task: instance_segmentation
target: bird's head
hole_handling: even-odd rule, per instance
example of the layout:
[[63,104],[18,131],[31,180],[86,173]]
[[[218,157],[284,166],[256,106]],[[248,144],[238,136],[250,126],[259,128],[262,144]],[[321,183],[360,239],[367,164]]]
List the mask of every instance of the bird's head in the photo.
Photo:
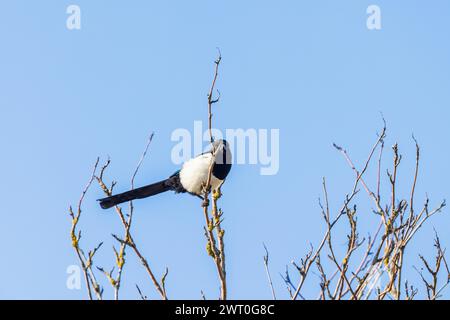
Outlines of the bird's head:
[[214,140],[212,146],[213,154],[215,155],[216,159],[216,163],[221,164],[231,164],[232,159],[231,156],[231,149],[230,151],[229,145],[227,141],[223,139],[217,139],[219,140]]

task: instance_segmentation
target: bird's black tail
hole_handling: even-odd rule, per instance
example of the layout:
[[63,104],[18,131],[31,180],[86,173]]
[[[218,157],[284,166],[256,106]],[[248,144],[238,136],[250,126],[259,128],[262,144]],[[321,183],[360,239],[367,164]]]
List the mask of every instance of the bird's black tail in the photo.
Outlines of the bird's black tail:
[[148,197],[164,192],[168,191],[172,189],[171,184],[167,183],[169,179],[158,182],[119,194],[108,197],[107,198],[99,199],[100,205],[103,209],[107,209],[119,204],[129,201]]

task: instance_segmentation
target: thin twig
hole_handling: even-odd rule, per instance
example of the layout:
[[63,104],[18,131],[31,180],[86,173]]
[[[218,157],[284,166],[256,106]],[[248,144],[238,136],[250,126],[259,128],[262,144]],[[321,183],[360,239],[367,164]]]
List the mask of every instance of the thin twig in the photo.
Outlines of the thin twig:
[[265,251],[264,260],[264,264],[266,272],[267,278],[268,276],[268,281],[270,286],[273,299],[276,300],[276,296],[272,281],[269,269],[269,253],[267,248],[265,244],[263,244]]

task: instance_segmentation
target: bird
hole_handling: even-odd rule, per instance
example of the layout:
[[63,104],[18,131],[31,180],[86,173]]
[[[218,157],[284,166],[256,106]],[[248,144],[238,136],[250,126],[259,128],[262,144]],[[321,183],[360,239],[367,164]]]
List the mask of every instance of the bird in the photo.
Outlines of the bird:
[[180,169],[166,179],[138,188],[97,200],[103,209],[107,209],[128,201],[150,197],[168,191],[175,191],[175,193],[188,193],[201,198],[205,201],[208,201],[201,196],[204,194],[204,187],[207,183],[211,165],[212,167],[210,185],[212,190],[218,190],[224,182],[231,169],[232,156],[229,145],[226,140],[223,139],[213,140],[211,149],[185,162]]

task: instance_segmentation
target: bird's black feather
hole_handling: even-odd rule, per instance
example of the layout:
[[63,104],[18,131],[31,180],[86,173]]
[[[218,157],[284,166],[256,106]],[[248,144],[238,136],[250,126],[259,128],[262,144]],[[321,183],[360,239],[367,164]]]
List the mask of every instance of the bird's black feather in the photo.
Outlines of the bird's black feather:
[[167,191],[172,190],[178,193],[185,191],[180,182],[179,176],[177,172],[167,179],[142,187],[138,188],[119,194],[101,199],[99,199],[100,205],[103,209],[107,209],[119,204],[129,201],[149,197]]
[[[172,175],[167,179],[142,187],[98,200],[104,210],[125,202],[148,197],[171,190],[180,193],[188,192],[194,195],[201,197],[198,193],[193,191],[188,186],[181,184],[180,173],[183,170],[189,170],[184,167]],[[231,153],[228,144],[225,140],[218,140],[213,142],[212,150],[209,151],[213,156],[214,163],[212,173],[213,176],[219,180],[224,181],[231,169]],[[210,168],[205,166],[202,168],[196,170],[207,170]],[[196,190],[202,186],[199,186],[192,189]],[[199,174],[203,174],[205,172],[199,172]]]

